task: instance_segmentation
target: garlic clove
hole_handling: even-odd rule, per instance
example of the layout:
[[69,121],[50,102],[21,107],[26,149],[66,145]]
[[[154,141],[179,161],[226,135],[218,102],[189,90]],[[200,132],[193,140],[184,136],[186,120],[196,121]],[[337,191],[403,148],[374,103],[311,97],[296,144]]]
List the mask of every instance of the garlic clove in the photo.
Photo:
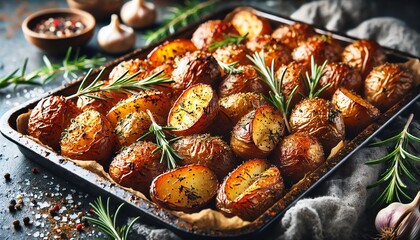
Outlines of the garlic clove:
[[133,0],[124,4],[120,12],[121,18],[125,24],[135,28],[141,28],[146,27],[151,25],[155,22],[157,14],[156,9],[154,4],[149,2],[145,2],[144,0]]
[[134,47],[135,41],[135,34],[132,28],[122,24],[120,24],[118,17],[115,13],[111,17],[111,23],[108,25],[103,27],[99,30],[97,40],[98,40],[98,44],[105,52],[113,54],[117,54],[126,52],[130,50]]

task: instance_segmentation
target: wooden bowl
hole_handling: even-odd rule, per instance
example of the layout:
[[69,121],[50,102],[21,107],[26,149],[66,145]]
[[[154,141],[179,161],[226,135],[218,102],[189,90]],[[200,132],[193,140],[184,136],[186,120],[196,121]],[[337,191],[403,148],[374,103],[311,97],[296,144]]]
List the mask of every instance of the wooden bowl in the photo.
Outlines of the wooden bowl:
[[88,12],[94,16],[97,21],[107,20],[108,21],[113,13],[119,13],[119,12],[121,8],[124,3],[124,0],[67,0],[67,3],[70,8],[75,9],[80,9]]
[[[60,55],[66,53],[68,48],[71,47],[75,48],[83,46],[92,38],[96,22],[94,17],[90,14],[84,11],[76,9],[48,9],[39,11],[32,14],[25,19],[22,24],[22,29],[25,37],[29,42],[49,54],[56,55]],[[62,17],[81,22],[85,25],[85,28],[79,33],[61,37],[57,36],[46,36],[35,31],[34,30],[38,23],[51,17],[54,18]]]

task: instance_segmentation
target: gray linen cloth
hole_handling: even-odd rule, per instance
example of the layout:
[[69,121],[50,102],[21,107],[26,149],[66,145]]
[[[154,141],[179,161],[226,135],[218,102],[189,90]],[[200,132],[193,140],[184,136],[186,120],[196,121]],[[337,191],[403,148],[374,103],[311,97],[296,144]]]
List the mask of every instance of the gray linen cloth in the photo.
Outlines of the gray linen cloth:
[[[277,224],[273,233],[269,233],[268,239],[360,239],[359,233],[355,229],[359,229],[366,225],[365,221],[370,221],[368,225],[371,229],[373,226],[371,213],[365,211],[369,203],[373,202],[378,195],[378,189],[367,190],[366,187],[377,179],[382,167],[378,165],[369,166],[364,163],[368,160],[384,156],[387,152],[385,147],[365,147],[356,152],[346,163],[325,182],[316,189],[317,196],[300,200],[297,204],[288,210],[283,218]],[[347,31],[349,35],[360,38],[368,38],[378,41],[381,45],[407,52],[420,57],[420,35],[415,31],[411,29],[403,22],[397,19],[388,17],[365,19],[375,11],[375,1],[369,1],[357,0],[353,1],[339,0],[325,0],[306,3],[291,15],[293,19],[325,27],[330,30],[344,31],[360,23],[357,27]],[[134,228],[136,232],[147,240],[164,239],[178,240],[180,238],[167,229],[159,229],[143,224],[135,224]],[[407,118],[399,117],[394,121],[395,129],[403,126]],[[419,102],[414,109],[420,109]],[[418,121],[412,124],[419,126]],[[418,186],[416,191],[420,190]]]

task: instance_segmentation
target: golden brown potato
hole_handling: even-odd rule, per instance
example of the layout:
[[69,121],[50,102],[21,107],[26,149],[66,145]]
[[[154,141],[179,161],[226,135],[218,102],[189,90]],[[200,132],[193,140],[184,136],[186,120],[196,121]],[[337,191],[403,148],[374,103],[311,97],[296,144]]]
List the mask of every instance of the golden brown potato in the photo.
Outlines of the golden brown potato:
[[169,96],[161,92],[153,90],[149,90],[145,91],[139,92],[137,94],[133,95],[126,99],[120,102],[116,105],[108,112],[107,117],[113,126],[115,126],[119,120],[123,119],[129,114],[134,112],[145,111],[148,109],[155,115],[166,118],[171,107],[171,101]]
[[219,110],[218,105],[218,99],[217,95],[210,85],[204,84],[196,84],[185,90],[176,101],[170,110],[168,117],[168,125],[175,128],[172,132],[177,135],[188,135],[198,133],[202,133],[212,122],[217,115]]
[[227,76],[220,84],[218,88],[218,92],[220,97],[225,97],[234,94],[239,93],[252,92],[256,92],[260,93],[267,94],[270,88],[263,82],[255,69],[250,65],[246,65],[244,66],[239,66],[237,69],[241,71],[240,73],[233,73]]
[[363,82],[359,71],[356,71],[347,65],[342,63],[328,63],[324,69],[324,73],[319,82],[319,89],[329,84],[331,85],[321,93],[320,96],[325,99],[330,100],[335,91],[341,86],[357,93],[361,93]]
[[307,65],[293,61],[287,65],[283,65],[276,71],[275,76],[278,81],[280,81],[284,71],[287,67],[287,70],[284,76],[281,90],[283,94],[287,97],[289,97],[295,87],[295,86],[299,86],[298,87],[295,94],[290,103],[290,108],[293,108],[302,98],[301,94],[307,95],[307,91],[301,78],[301,74],[305,76],[306,72],[311,71]]
[[194,84],[199,83],[203,83],[213,85],[219,80],[221,76],[221,72],[217,61],[211,54],[199,51],[197,51],[192,53],[188,53],[177,62],[176,67],[172,73],[172,78],[175,82],[173,86],[174,90],[184,90]]
[[270,154],[285,133],[285,126],[283,118],[280,112],[273,107],[268,105],[263,105],[245,115],[233,128],[231,140],[230,144],[235,154],[245,160],[255,158],[264,158]]
[[163,64],[168,61],[171,61],[177,56],[183,55],[188,52],[192,52],[197,50],[197,49],[191,40],[185,39],[176,39],[172,41],[167,41],[164,43],[156,47],[149,53],[147,58],[150,63],[153,67],[157,67]]
[[352,43],[346,46],[343,51],[342,56],[342,61],[355,69],[360,71],[363,78],[365,78],[374,67],[385,63],[386,59],[386,55],[384,51],[379,44],[372,40],[362,39],[364,40],[359,40]]
[[149,193],[151,183],[154,178],[166,171],[166,163],[160,162],[161,150],[152,153],[158,146],[154,143],[150,142],[140,141],[132,144],[125,148],[114,157],[109,167],[109,174],[112,179],[119,184],[125,187],[128,187],[140,191],[145,194]]
[[124,61],[117,65],[111,72],[109,76],[110,83],[111,82],[113,82],[119,78],[126,72],[128,71],[126,77],[133,75],[138,72],[140,71],[140,74],[135,77],[135,79],[141,80],[148,76],[150,71],[153,70],[151,66],[147,61],[136,58],[137,59],[133,59],[126,61]]
[[230,64],[238,61],[238,65],[245,65],[252,64],[252,62],[247,58],[247,54],[249,54],[249,52],[245,45],[242,44],[238,45],[234,44],[230,44],[230,45],[218,48],[213,52],[213,57],[218,61],[222,62],[226,64]]
[[183,211],[188,213],[197,211],[203,208],[212,200],[216,193],[218,186],[217,177],[210,168],[202,165],[196,165],[192,165],[182,166],[162,174],[155,178],[152,183],[150,190],[151,199],[158,205],[164,208],[179,211]]
[[[174,70],[174,61],[172,61],[168,60],[168,61],[159,66],[155,68],[150,72],[149,76],[159,73],[163,74],[166,78],[171,78],[172,74]],[[164,93],[175,99],[178,97],[177,93],[174,89],[174,83],[164,83],[166,84],[153,85],[152,88]]]
[[[91,94],[89,94],[98,98],[94,98],[86,96],[79,96],[77,100],[77,107],[82,111],[89,110],[87,109],[92,109],[97,111],[104,115],[106,115],[113,106],[114,106],[120,101],[127,98],[129,94],[128,93],[108,92],[101,91],[99,92],[95,92]],[[97,99],[99,98],[103,98],[101,99]]]
[[281,169],[282,175],[287,186],[290,186],[300,180],[307,174],[313,171],[323,163],[325,159],[323,148],[317,139],[305,132],[298,132],[287,136],[280,141],[273,153],[272,162]]
[[66,127],[70,124],[71,119],[78,115],[80,111],[79,111],[74,103],[62,96],[50,96],[39,101],[33,110],[31,111],[28,124],[28,131],[29,135],[37,139],[42,143],[52,148],[57,151],[60,149],[60,142],[61,134]]
[[316,33],[314,29],[310,26],[304,23],[299,23],[297,22],[291,25],[283,25],[278,28],[272,33],[272,37],[277,40],[286,45],[290,49],[294,49],[304,42],[310,37],[314,36]]
[[209,167],[216,175],[219,180],[224,180],[222,179],[240,163],[235,157],[232,150],[228,144],[220,138],[211,136],[208,134],[201,134],[199,135],[194,135],[186,136],[172,143],[173,148],[181,158],[183,159],[177,162],[181,165],[197,164]]
[[396,103],[412,89],[414,85],[414,78],[412,73],[408,70],[397,64],[391,63],[386,63],[386,64],[378,66],[372,70],[366,78],[364,84],[364,92],[366,100],[372,104],[376,107],[381,111],[384,112]]
[[240,93],[234,94],[224,97],[219,100],[219,108],[221,112],[225,113],[228,118],[230,123],[225,123],[228,125],[234,126],[241,118],[249,112],[256,109],[258,107],[263,105],[267,105],[268,103],[262,95],[258,93],[252,92],[248,92],[246,93]]
[[83,160],[94,160],[104,166],[108,164],[114,151],[115,137],[112,131],[112,125],[104,115],[94,110],[88,110],[83,112],[73,119],[72,120],[70,126],[64,130],[62,136],[60,143],[61,149],[61,154],[72,159]]
[[332,98],[332,102],[342,114],[344,122],[347,135],[354,136],[360,132],[370,124],[380,115],[380,111],[375,107],[362,98],[358,95],[344,88],[341,87],[337,89]]
[[230,21],[235,28],[239,33],[242,36],[246,34],[248,34],[247,38],[250,38],[263,35],[270,34],[272,30],[270,24],[266,19],[262,18],[259,17],[252,12],[250,11],[244,10],[240,10],[242,11],[235,12]]
[[194,33],[191,40],[198,49],[207,49],[212,43],[226,39],[224,35],[234,34],[239,36],[239,34],[232,24],[221,20],[209,20],[198,27]]
[[238,216],[244,220],[253,221],[271,206],[283,195],[284,185],[280,170],[266,161],[259,159],[253,159],[244,163],[237,168],[224,180],[217,193],[216,202],[216,208],[230,215],[234,215]]
[[329,62],[340,62],[341,58],[342,48],[338,42],[331,37],[324,35],[320,36],[316,35],[316,36],[310,38],[305,42],[304,42],[292,51],[292,56],[295,61],[304,63],[309,64],[311,63],[311,56],[313,56],[315,61],[318,65],[322,65],[326,59]]
[[[117,145],[118,149],[124,146],[128,146],[135,142],[142,136],[147,133],[152,122],[149,116],[146,111],[141,111],[135,112],[130,113],[123,118],[118,121],[115,127],[114,132],[117,138]],[[165,125],[165,119],[155,114],[154,118],[156,122],[160,125]],[[154,138],[147,138],[147,140],[151,140]]]
[[315,137],[320,141],[323,146],[325,152],[327,153],[341,141],[344,140],[345,134],[345,128],[343,118],[341,114],[330,101],[320,98],[309,98],[303,100],[296,105],[291,114],[289,119],[291,131],[294,132],[306,132]]

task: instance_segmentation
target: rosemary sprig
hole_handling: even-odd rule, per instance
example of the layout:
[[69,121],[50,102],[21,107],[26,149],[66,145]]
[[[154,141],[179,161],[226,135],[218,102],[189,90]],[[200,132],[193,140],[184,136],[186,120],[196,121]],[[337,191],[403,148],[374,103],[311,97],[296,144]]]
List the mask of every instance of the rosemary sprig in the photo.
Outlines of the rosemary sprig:
[[210,1],[187,1],[184,6],[181,6],[169,8],[169,14],[165,17],[165,21],[161,27],[155,30],[148,31],[146,34],[146,45],[152,43],[161,39],[166,36],[175,32],[179,29],[199,20],[201,17],[215,7],[215,3],[219,0],[212,0]]
[[253,66],[255,70],[259,73],[263,82],[268,85],[271,91],[269,93],[269,98],[267,98],[282,114],[288,132],[291,132],[288,120],[289,113],[290,103],[297,90],[298,86],[294,88],[289,96],[285,96],[281,91],[282,86],[284,77],[287,70],[287,68],[283,71],[280,80],[275,80],[274,69],[274,59],[271,64],[271,68],[267,67],[265,63],[265,57],[263,51],[259,53],[256,53],[252,56],[247,55],[248,58],[253,62],[255,66]]
[[[178,140],[182,138],[181,136],[177,137],[167,131],[165,135],[165,130],[172,130],[176,128],[172,127],[166,126],[161,126],[157,124],[152,114],[148,108],[147,112],[152,122],[147,133],[140,137],[139,140],[141,140],[153,133],[156,138],[156,142],[158,146],[152,153],[154,153],[159,150],[162,150],[162,153],[160,161],[161,163],[166,161],[169,169],[173,169],[178,166],[177,159],[182,161],[182,157],[177,154],[175,150],[171,147],[171,143]],[[166,134],[174,138],[170,140],[167,139]]]
[[[402,131],[396,135],[385,140],[371,144],[374,145],[380,145],[382,144],[396,141],[395,148],[392,152],[383,157],[366,162],[366,164],[374,164],[387,163],[387,169],[381,174],[380,179],[367,188],[370,188],[387,183],[387,187],[385,189],[374,203],[374,205],[381,205],[384,203],[388,204],[396,200],[401,201],[401,195],[408,199],[412,199],[404,191],[407,187],[402,178],[404,174],[412,183],[420,184],[414,175],[420,176],[419,172],[417,169],[409,160],[420,162],[420,157],[414,155],[408,152],[407,148],[410,140],[415,142],[420,143],[420,138],[413,135],[408,130],[414,115],[410,114],[409,118]],[[410,170],[414,172],[413,174]]]
[[242,36],[241,35],[229,34],[231,35],[223,34],[224,38],[223,40],[212,43],[208,48],[208,50],[212,51],[218,48],[230,45],[238,45],[240,44],[247,38],[248,34],[247,32],[246,34]]
[[229,64],[224,63],[220,61],[218,61],[219,66],[223,69],[223,71],[229,74],[237,74],[242,73],[242,70],[236,68],[236,66],[238,63],[237,61]]
[[83,218],[90,222],[90,223],[95,224],[102,230],[111,237],[116,240],[128,240],[128,235],[130,230],[133,225],[140,217],[137,217],[130,222],[128,226],[117,227],[116,224],[117,216],[120,210],[124,204],[119,205],[115,213],[116,214],[111,214],[109,208],[109,197],[107,200],[106,206],[104,206],[101,196],[94,203],[90,203],[94,214],[97,215],[98,219],[93,218],[85,216]]
[[93,81],[87,86],[86,83],[92,73],[93,69],[90,69],[82,81],[78,89],[77,93],[73,95],[68,97],[69,99],[77,97],[84,95],[88,97],[95,98],[101,100],[105,100],[102,98],[91,94],[93,93],[102,91],[109,92],[126,92],[131,93],[137,90],[144,90],[153,89],[152,86],[170,83],[174,83],[171,79],[166,77],[163,73],[163,70],[155,73],[142,80],[136,79],[136,78],[141,72],[141,70],[130,76],[125,76],[128,74],[128,70],[116,80],[107,85],[106,86],[103,82],[99,82],[102,78],[105,68],[103,68]]
[[63,73],[64,78],[68,80],[71,78],[69,77],[75,78],[77,77],[76,72],[90,68],[95,67],[104,63],[106,59],[103,57],[99,57],[87,58],[87,56],[79,56],[79,51],[77,50],[75,54],[73,59],[71,59],[72,51],[71,46],[68,50],[66,55],[62,62],[62,65],[56,64],[52,64],[48,57],[44,56],[43,59],[45,66],[32,72],[25,75],[28,59],[25,59],[24,63],[21,69],[17,69],[10,74],[4,77],[0,78],[0,89],[12,85],[18,86],[24,84],[36,85],[40,85],[44,84],[50,80],[56,78],[59,73]]
[[306,89],[308,93],[307,97],[302,94],[302,97],[312,98],[316,98],[317,97],[326,89],[330,86],[330,83],[329,83],[316,91],[317,88],[320,80],[324,73],[325,66],[327,65],[327,60],[325,60],[323,64],[320,66],[315,63],[314,58],[315,57],[311,56],[311,75],[310,77],[308,72],[305,73],[305,77],[301,72],[300,76]]

